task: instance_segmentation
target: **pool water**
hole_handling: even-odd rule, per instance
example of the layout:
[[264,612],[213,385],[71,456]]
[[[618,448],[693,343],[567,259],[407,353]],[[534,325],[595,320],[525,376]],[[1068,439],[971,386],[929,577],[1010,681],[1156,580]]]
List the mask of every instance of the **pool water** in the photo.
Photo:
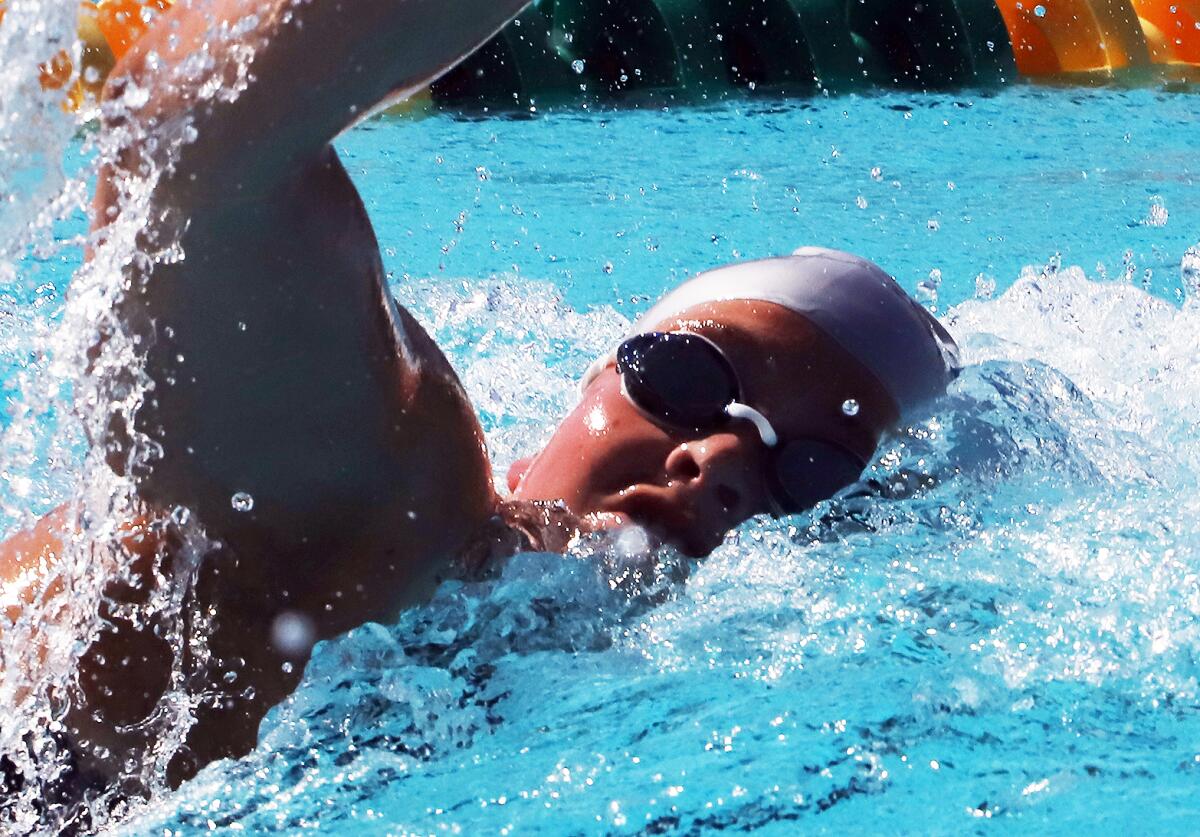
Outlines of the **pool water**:
[[[264,721],[257,750],[242,760],[215,764],[175,793],[162,792],[112,833],[187,834],[221,828],[338,834],[656,834],[732,830],[949,834],[1118,828],[1176,832],[1200,823],[1194,787],[1200,772],[1200,438],[1195,417],[1200,377],[1200,209],[1192,93],[1016,86],[995,91],[732,102],[706,109],[567,111],[495,118],[377,119],[337,141],[374,221],[395,294],[431,329],[459,371],[482,415],[499,472],[546,437],[572,401],[574,379],[658,295],[697,270],[817,243],[874,258],[942,317],[963,346],[968,368],[930,414],[886,440],[861,483],[805,516],[747,523],[707,560],[691,565],[665,554],[659,575],[617,582],[622,550],[584,545],[574,555],[517,555],[493,581],[444,585],[430,604],[319,646],[300,689]],[[52,228],[59,243],[18,249],[5,289],[0,348],[6,403],[3,491],[6,530],[70,496],[83,445],[64,419],[73,392],[69,381],[31,407],[28,380],[55,376],[50,340],[81,253],[69,240],[84,224],[78,213]],[[89,153],[78,137],[64,152],[74,173]]]

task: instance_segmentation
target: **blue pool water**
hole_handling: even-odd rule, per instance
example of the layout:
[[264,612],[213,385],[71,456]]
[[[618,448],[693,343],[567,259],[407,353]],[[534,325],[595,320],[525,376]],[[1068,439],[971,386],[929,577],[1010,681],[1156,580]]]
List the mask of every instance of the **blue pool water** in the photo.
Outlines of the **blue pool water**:
[[[543,113],[533,118],[377,120],[337,142],[375,223],[395,291],[446,348],[482,414],[498,468],[533,450],[571,403],[573,380],[655,296],[696,270],[819,243],[872,257],[939,313],[963,345],[969,368],[929,416],[887,439],[862,484],[807,516],[745,524],[710,558],[689,568],[664,555],[662,577],[613,589],[610,555],[516,556],[495,581],[444,585],[430,604],[319,647],[299,691],[266,719],[253,755],[212,766],[178,792],[161,794],[113,833],[190,834],[217,828],[340,834],[654,834],[730,830],[952,834],[1099,830],[1181,831],[1200,824],[1200,630],[1200,441],[1195,418],[1200,382],[1200,231],[1194,94],[1017,87],[997,92],[728,103],[711,109]],[[22,404],[21,380],[53,372],[41,351],[80,257],[69,245],[16,260],[0,325],[0,361],[9,407]],[[68,497],[81,443],[59,423],[72,389],[56,389],[30,432],[6,418],[4,490],[7,527]],[[79,217],[56,228],[59,240],[79,231]]]

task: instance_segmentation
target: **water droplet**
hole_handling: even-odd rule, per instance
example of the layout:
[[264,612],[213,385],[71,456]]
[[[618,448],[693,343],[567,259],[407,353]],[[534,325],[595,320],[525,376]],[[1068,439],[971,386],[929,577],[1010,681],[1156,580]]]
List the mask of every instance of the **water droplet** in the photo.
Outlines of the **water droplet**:
[[1151,202],[1147,216],[1142,223],[1146,226],[1159,228],[1167,226],[1169,218],[1169,213],[1161,196],[1157,195],[1151,197]]
[[575,59],[571,64],[572,70],[577,74],[582,74],[585,70],[585,61],[579,59]]
[[254,499],[252,495],[246,492],[238,492],[231,496],[231,505],[234,510],[238,512],[250,512],[254,507]]
[[1046,14],[1046,7],[1040,4],[1034,7],[1034,14],[1040,18],[1044,18]]
[[849,417],[854,417],[858,415],[860,411],[860,403],[855,399],[848,399],[842,403],[842,412]]
[[1200,245],[1196,245],[1186,251],[1181,261],[1181,276],[1183,288],[1190,302],[1195,303],[1200,301]]
[[277,651],[288,656],[300,656],[309,652],[315,640],[315,626],[311,618],[304,614],[296,611],[284,611],[274,619],[271,629],[272,644]]

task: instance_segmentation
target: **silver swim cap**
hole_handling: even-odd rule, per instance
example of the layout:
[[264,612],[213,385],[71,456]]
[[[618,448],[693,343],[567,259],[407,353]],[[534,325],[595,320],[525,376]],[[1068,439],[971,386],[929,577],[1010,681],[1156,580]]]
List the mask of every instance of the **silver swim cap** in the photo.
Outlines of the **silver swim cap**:
[[892,397],[902,418],[928,399],[940,395],[959,370],[958,349],[952,337],[933,316],[909,297],[893,278],[872,262],[848,253],[806,246],[790,256],[732,265],[703,273],[666,295],[635,323],[630,335],[649,332],[698,305],[715,301],[754,300],[779,304],[805,317],[869,370]]

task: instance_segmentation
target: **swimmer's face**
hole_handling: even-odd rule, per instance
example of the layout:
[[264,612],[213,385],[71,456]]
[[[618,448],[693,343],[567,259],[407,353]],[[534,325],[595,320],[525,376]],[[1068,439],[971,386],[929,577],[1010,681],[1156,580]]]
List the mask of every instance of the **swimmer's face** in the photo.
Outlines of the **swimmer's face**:
[[[690,556],[708,555],[739,523],[771,509],[766,476],[772,454],[750,421],[732,421],[712,430],[696,432],[671,427],[643,413],[623,394],[616,368],[610,364],[587,388],[579,405],[562,423],[544,450],[533,459],[519,462],[510,473],[509,484],[518,500],[562,500],[575,514],[605,516],[612,524],[637,523]],[[658,326],[661,331],[688,331],[710,338],[729,358],[741,382],[744,401],[766,415],[783,442],[804,437],[836,443],[869,460],[883,431],[897,419],[891,400],[856,361],[803,318],[780,306],[751,300],[702,304]],[[857,416],[847,417],[841,407],[851,397],[861,405]]]

